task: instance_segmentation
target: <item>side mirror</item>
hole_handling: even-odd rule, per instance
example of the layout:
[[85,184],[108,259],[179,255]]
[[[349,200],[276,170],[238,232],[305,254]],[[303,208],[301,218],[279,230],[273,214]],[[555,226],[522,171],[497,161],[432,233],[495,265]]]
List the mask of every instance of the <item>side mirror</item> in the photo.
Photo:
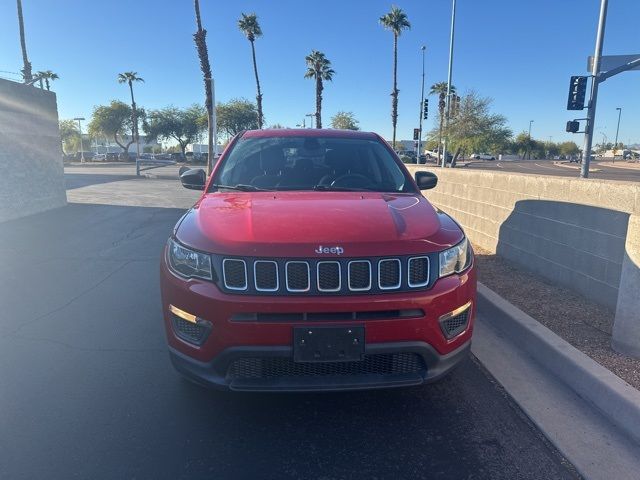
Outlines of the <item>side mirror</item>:
[[420,190],[426,190],[434,188],[437,184],[438,179],[434,173],[425,171],[419,171],[415,173],[415,180]]
[[202,169],[190,169],[180,174],[180,179],[182,186],[188,189],[197,190],[204,190],[206,182],[206,172]]

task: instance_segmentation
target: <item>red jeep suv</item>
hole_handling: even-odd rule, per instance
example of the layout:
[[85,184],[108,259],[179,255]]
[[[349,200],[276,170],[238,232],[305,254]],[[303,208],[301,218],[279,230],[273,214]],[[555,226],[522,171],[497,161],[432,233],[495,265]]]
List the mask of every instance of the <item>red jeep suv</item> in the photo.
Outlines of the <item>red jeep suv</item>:
[[472,249],[458,223],[431,205],[419,191],[435,187],[437,179],[431,172],[417,172],[414,180],[388,144],[377,134],[337,130],[277,130],[246,131],[236,136],[219,159],[209,180],[203,170],[189,170],[180,175],[183,186],[204,191],[198,202],[177,222],[161,260],[162,306],[171,359],[176,369],[189,379],[206,386],[245,391],[307,391],[348,390],[417,385],[438,380],[466,357],[470,347],[476,304],[476,276]]

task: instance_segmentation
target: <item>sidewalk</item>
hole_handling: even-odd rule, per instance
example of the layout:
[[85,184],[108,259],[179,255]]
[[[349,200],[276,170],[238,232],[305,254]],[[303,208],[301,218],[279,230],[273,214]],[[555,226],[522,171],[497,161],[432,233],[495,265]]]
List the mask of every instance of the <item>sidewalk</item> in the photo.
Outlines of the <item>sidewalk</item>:
[[640,162],[636,160],[634,161],[620,160],[616,162],[608,161],[604,161],[598,162],[598,165],[603,167],[620,168],[627,169],[640,170]]
[[[499,257],[475,247],[479,269],[479,280],[502,297],[525,312],[573,346],[640,391],[640,360],[617,353],[611,347],[611,332],[615,313],[568,289],[555,285],[547,280],[518,268]],[[527,295],[522,295],[522,288],[526,284]]]

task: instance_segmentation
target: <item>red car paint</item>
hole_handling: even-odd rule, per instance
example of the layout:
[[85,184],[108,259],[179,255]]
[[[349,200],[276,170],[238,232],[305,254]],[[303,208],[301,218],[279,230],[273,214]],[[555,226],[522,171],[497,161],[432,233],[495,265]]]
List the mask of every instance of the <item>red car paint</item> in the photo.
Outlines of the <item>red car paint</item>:
[[[440,252],[458,244],[464,237],[462,230],[450,217],[434,208],[418,191],[412,193],[301,191],[238,192],[218,191],[204,194],[176,225],[172,236],[181,244],[197,251],[234,257],[297,258],[325,257],[331,261],[337,254],[316,253],[319,246],[333,247],[339,245],[342,249],[341,257],[351,258],[417,255]],[[215,282],[195,278],[187,279],[175,274],[168,265],[166,248],[161,261],[161,291],[167,338],[174,364],[178,355],[185,363],[195,362],[200,369],[208,368],[221,354],[238,347],[292,346],[294,327],[310,325],[306,322],[274,321],[232,321],[234,315],[258,312],[279,314],[296,313],[391,311],[422,309],[425,315],[415,318],[384,318],[372,320],[322,321],[323,326],[365,326],[367,346],[419,341],[443,356],[468,346],[472,335],[476,304],[476,275],[474,262],[464,272],[437,279],[427,290],[360,294],[314,296],[298,295],[240,295],[224,292]],[[174,331],[169,304],[211,323],[211,332],[204,344],[195,345],[180,338]],[[300,136],[317,137],[366,138],[385,142],[375,134],[334,130],[263,130],[245,132],[241,138]],[[468,325],[464,331],[450,340],[445,337],[439,323],[441,317],[470,302]],[[209,183],[233,146],[232,141],[218,162]],[[222,371],[215,386],[230,386]],[[202,375],[185,372],[184,366],[178,369],[197,382]],[[311,389],[341,389],[340,385],[321,388],[316,385]],[[305,390],[294,386],[288,390]],[[396,161],[404,168],[393,152]]]

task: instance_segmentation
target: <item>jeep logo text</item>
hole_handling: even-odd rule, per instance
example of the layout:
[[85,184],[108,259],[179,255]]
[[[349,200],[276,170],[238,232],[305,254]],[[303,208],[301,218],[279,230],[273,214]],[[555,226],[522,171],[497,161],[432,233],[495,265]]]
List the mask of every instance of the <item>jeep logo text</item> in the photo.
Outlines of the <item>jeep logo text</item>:
[[330,254],[341,255],[345,252],[343,248],[338,246],[330,247],[324,247],[321,245],[314,251],[318,254]]

